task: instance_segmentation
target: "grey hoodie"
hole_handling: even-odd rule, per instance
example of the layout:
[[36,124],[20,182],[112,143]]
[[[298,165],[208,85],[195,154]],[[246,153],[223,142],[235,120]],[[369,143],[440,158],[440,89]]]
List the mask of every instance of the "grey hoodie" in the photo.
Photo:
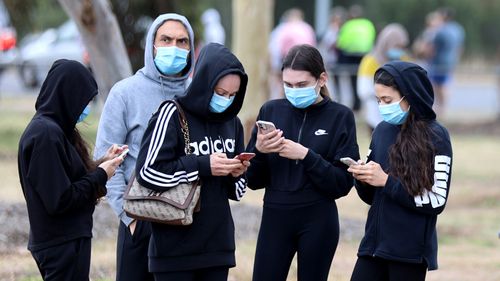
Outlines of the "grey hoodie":
[[[123,195],[135,165],[140,148],[142,137],[150,119],[163,101],[182,95],[189,84],[189,76],[194,66],[194,34],[191,26],[185,17],[177,14],[170,13],[158,16],[149,29],[146,42],[144,60],[145,66],[134,75],[118,82],[112,88],[104,106],[98,128],[94,158],[97,159],[103,156],[112,144],[127,144],[130,150],[125,160],[117,170],[115,175],[107,183],[107,196],[108,202],[120,219],[128,226],[132,221],[123,210]],[[190,47],[190,54],[188,58],[188,64],[183,71],[183,75],[178,77],[165,76],[159,72],[154,63],[154,40],[157,29],[167,20],[177,20],[183,23],[189,33]]]

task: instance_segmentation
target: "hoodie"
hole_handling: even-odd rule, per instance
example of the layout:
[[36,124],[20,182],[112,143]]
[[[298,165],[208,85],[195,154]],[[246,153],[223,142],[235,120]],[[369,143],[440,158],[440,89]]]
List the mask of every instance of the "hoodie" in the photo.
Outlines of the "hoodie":
[[[390,174],[384,188],[375,187],[356,181],[356,187],[358,194],[363,201],[371,206],[369,210],[365,228],[365,234],[359,247],[358,256],[374,256],[390,260],[411,263],[426,263],[429,270],[437,269],[437,240],[436,227],[437,215],[443,211],[448,197],[451,178],[452,156],[452,149],[449,135],[446,129],[435,120],[436,115],[432,109],[434,97],[432,86],[424,70],[416,64],[405,62],[397,61],[386,64],[381,68],[387,71],[393,76],[401,94],[409,101],[410,109],[418,120],[426,120],[432,132],[432,138],[435,154],[432,166],[434,170],[434,183],[431,191],[426,191],[421,195],[413,196],[408,193],[406,188],[399,179]],[[384,171],[390,171],[389,160],[389,151],[401,132],[401,125],[393,125],[383,121],[376,128],[372,136],[368,157],[366,162],[373,161],[380,164]]]
[[57,245],[80,237],[92,237],[92,216],[96,199],[96,190],[105,185],[107,178],[106,172],[100,168],[90,172],[85,168],[84,163],[71,141],[71,137],[80,114],[97,93],[97,84],[87,69],[78,62],[65,60],[58,60],[51,67],[41,89],[35,105],[36,113],[26,128],[19,141],[18,158],[18,168],[21,185],[27,205],[30,227],[28,249],[33,252]]
[[[158,191],[168,190],[180,183],[196,181],[200,179],[202,183],[200,201],[201,210],[194,214],[193,224],[188,226],[172,226],[152,222],[152,236],[149,247],[149,271],[154,272],[179,271],[221,266],[230,267],[235,265],[235,256],[234,225],[228,199],[240,200],[246,189],[246,181],[243,177],[215,176],[211,175],[210,154],[223,151],[231,159],[244,150],[243,128],[240,121],[236,116],[243,104],[248,79],[240,62],[227,48],[219,44],[210,43],[201,50],[192,82],[185,95],[177,98],[185,113],[189,129],[191,154],[185,156],[183,135],[181,131],[177,109],[171,101],[164,102],[151,119],[144,135],[136,166],[137,181],[143,186]],[[209,104],[218,81],[227,74],[238,74],[241,79],[240,87],[232,104],[223,113],[212,113],[209,109]]]
[[[152,115],[158,108],[163,101],[171,99],[176,95],[182,95],[187,87],[194,64],[194,33],[188,21],[185,17],[175,14],[162,14],[152,24],[147,34],[144,59],[145,65],[134,75],[118,82],[112,88],[104,106],[98,128],[94,158],[97,159],[103,156],[112,144],[127,144],[129,148],[129,153],[122,164],[107,184],[108,191],[107,195],[108,203],[124,224],[128,226],[132,221],[123,210],[123,195],[136,163],[143,134]],[[186,68],[182,71],[180,76],[163,76],[156,67],[154,61],[154,41],[157,29],[167,20],[176,20],[182,22],[188,31],[190,43],[190,51]]]

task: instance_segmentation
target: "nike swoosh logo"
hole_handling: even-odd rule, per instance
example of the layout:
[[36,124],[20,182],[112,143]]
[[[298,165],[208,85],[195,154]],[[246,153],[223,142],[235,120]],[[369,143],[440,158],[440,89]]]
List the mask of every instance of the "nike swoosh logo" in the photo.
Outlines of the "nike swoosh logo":
[[327,130],[319,129],[315,132],[315,133],[316,136],[327,135],[329,134],[325,131]]

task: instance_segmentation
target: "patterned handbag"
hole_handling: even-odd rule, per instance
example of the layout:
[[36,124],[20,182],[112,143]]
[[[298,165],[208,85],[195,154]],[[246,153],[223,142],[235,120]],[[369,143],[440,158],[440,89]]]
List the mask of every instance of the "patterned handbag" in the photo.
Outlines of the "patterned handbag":
[[[200,194],[201,184],[200,180],[189,183],[182,183],[166,191],[161,192],[149,189],[139,184],[134,173],[131,178],[124,196],[124,210],[128,216],[135,219],[173,225],[190,225],[193,221],[193,213],[199,211],[200,207]],[[183,111],[177,101],[173,100],[176,106],[178,111],[181,128],[183,135],[186,155],[191,154],[189,131],[187,120]]]

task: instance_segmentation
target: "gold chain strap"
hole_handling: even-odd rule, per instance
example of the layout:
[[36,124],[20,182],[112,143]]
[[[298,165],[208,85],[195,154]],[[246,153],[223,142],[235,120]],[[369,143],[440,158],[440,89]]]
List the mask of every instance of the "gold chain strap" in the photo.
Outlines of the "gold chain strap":
[[186,155],[187,155],[191,154],[190,139],[189,130],[187,120],[186,120],[183,118],[181,118],[181,130],[183,135],[185,146],[185,151]]

